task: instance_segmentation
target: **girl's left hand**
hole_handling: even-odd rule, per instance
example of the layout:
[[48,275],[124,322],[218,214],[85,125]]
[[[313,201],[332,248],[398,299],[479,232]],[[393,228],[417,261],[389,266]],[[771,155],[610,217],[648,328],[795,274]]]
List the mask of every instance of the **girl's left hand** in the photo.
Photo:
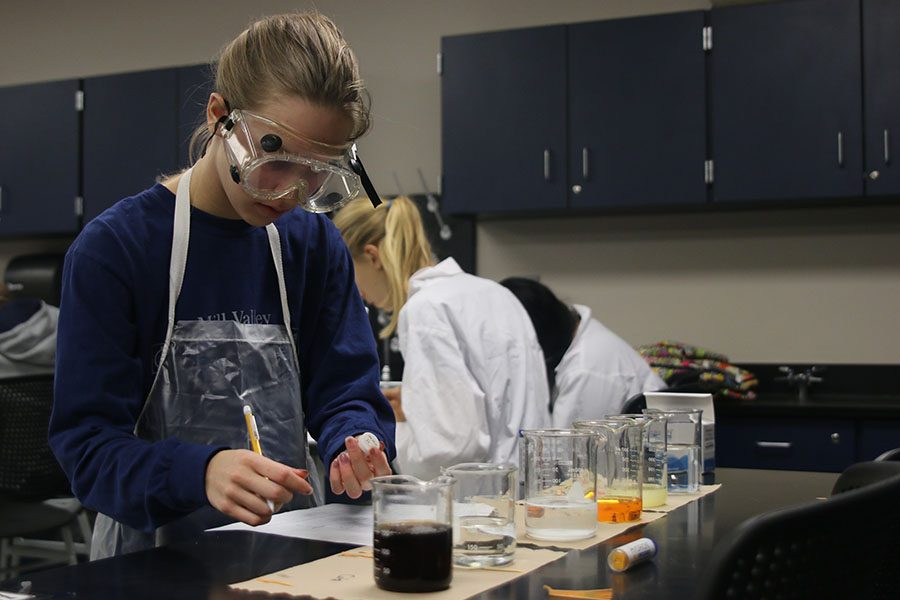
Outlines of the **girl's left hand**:
[[338,455],[333,461],[330,468],[329,476],[332,493],[339,494],[346,492],[349,497],[355,499],[360,497],[364,491],[368,491],[372,489],[370,481],[373,477],[392,474],[387,457],[381,448],[371,448],[367,455],[363,453],[356,438],[349,435],[345,440],[346,450]]

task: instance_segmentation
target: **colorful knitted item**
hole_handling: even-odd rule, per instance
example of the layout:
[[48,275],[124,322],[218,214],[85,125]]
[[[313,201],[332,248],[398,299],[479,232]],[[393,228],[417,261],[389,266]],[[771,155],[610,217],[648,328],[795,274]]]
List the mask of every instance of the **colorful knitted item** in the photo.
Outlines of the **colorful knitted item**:
[[640,346],[638,351],[667,385],[670,390],[709,392],[721,398],[733,398],[751,400],[757,396],[753,390],[758,386],[758,380],[753,374],[730,363],[728,357],[704,348],[667,340],[652,344]]
[[715,352],[708,349],[671,340],[664,340],[653,344],[639,346],[637,351],[645,357],[676,358],[699,359],[707,359],[726,363],[730,361],[727,356]]

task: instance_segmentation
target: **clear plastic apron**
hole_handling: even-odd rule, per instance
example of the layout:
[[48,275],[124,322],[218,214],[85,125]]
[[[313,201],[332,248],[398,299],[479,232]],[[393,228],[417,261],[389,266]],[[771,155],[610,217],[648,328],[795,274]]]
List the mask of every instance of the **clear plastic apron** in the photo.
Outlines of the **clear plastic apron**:
[[[184,442],[239,448],[250,448],[242,407],[249,403],[257,420],[263,452],[267,457],[291,466],[310,470],[309,480],[315,488],[314,498],[297,494],[282,510],[306,508],[321,502],[322,492],[308,448],[301,401],[300,374],[292,332],[284,277],[279,233],[273,223],[267,226],[268,239],[277,275],[284,325],[246,324],[235,321],[175,321],[175,308],[184,277],[190,231],[190,169],[181,176],[176,196],[170,274],[167,334],[158,371],[135,428],[135,434],[142,439],[153,442],[175,437]],[[234,521],[209,505],[152,532],[145,533],[124,525],[103,514],[98,514],[93,533],[91,560],[153,547],[159,544],[195,537],[208,528]]]

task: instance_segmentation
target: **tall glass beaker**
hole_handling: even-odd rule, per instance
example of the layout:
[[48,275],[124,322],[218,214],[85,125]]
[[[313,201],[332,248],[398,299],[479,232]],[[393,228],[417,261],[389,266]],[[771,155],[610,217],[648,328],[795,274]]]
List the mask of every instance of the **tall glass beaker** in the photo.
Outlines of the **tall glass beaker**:
[[597,436],[591,432],[562,429],[547,429],[543,430],[524,430],[521,434],[520,441],[523,445],[525,492],[525,523],[527,536],[539,540],[568,541],[588,538],[594,535],[597,527],[596,510],[596,474]]
[[612,419],[629,419],[641,424],[643,428],[643,470],[642,493],[643,508],[651,508],[665,505],[668,496],[667,461],[667,418],[662,414],[653,413],[643,414],[631,413],[633,414],[610,415],[605,418]]
[[643,505],[642,495],[643,475],[643,433],[642,424],[630,419],[597,419],[595,420],[576,420],[573,424],[576,430],[590,431],[598,435],[597,482],[597,519],[602,522],[625,522],[639,520]]
[[663,414],[667,420],[667,451],[668,487],[669,493],[693,493],[699,490],[702,465],[701,461],[702,445],[702,409],[644,409],[645,414]]

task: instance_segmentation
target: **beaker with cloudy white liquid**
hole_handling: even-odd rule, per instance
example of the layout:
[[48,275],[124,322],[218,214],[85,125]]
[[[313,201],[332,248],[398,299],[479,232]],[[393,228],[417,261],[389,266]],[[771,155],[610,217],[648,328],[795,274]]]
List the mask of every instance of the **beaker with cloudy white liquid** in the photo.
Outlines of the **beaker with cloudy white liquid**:
[[526,430],[521,433],[520,442],[524,447],[522,454],[524,460],[523,469],[525,485],[525,532],[527,537],[540,540],[567,541],[589,538],[595,534],[597,526],[596,480],[597,437],[593,432],[565,429],[546,429],[542,430]]

